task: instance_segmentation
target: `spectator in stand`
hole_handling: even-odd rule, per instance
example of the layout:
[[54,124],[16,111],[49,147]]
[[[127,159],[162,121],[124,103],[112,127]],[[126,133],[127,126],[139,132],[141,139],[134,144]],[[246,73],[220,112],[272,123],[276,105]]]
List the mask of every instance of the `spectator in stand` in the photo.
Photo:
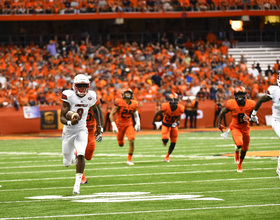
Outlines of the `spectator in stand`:
[[216,42],[217,38],[215,34],[214,34],[212,30],[211,29],[207,35],[206,34],[206,39],[208,43],[214,46],[214,45]]
[[56,48],[56,44],[55,40],[50,40],[48,46],[47,47],[47,51],[48,51],[50,55],[55,56],[56,56],[57,53]]
[[275,64],[274,62],[273,68],[274,74],[280,74],[279,69],[280,71],[280,64],[278,59],[277,59]]
[[106,0],[99,0],[98,2],[99,12],[107,12],[108,10],[108,4]]
[[190,97],[188,95],[184,108],[185,106],[185,112],[184,110],[185,115],[184,128],[188,128],[188,120],[190,117],[190,122],[189,127],[192,128],[193,128],[193,110],[192,112],[194,105],[194,104]]
[[18,101],[19,99],[19,104],[21,107],[24,106],[29,106],[29,101],[27,95],[26,97],[26,92],[22,92],[21,96],[20,94]]
[[177,38],[176,41],[176,45],[180,48],[182,49],[185,48],[185,42],[184,35],[181,33],[179,33]]
[[39,92],[37,96],[37,105],[46,105],[46,98],[43,94],[42,92]]
[[248,72],[252,77],[257,79],[260,75],[259,71],[257,70],[259,69],[256,69],[254,64],[252,64],[252,67],[248,69]]
[[123,11],[126,12],[132,12],[133,11],[132,8],[132,4],[130,0],[123,0],[122,5],[123,3]]
[[261,76],[262,74],[262,70],[259,63],[257,63],[255,67],[258,71]]
[[266,71],[265,69],[265,75],[267,78],[270,74],[270,76],[273,75],[273,72],[270,65],[269,64]]

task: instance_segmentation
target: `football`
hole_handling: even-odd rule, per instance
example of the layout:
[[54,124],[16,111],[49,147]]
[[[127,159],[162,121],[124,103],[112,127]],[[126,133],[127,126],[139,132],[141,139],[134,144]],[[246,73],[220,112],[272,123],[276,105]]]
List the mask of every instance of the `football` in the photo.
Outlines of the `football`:
[[68,111],[66,114],[66,119],[69,120],[76,119],[80,120],[80,117],[78,113],[72,111]]

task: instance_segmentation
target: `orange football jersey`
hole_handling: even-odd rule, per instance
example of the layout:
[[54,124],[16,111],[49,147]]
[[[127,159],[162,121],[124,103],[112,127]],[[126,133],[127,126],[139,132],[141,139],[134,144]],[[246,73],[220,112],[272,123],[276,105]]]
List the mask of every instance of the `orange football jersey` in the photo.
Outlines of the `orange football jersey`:
[[184,106],[180,104],[178,104],[176,109],[173,111],[171,110],[170,105],[168,102],[161,104],[161,111],[164,113],[163,118],[163,124],[168,127],[168,125],[172,126],[170,125],[178,120],[175,120],[184,113]]
[[[96,126],[96,121],[95,119],[91,108],[90,107],[88,113],[87,117],[87,121],[86,119],[87,123],[87,126],[88,130],[91,130],[95,128]],[[96,105],[96,106],[100,104],[100,100],[98,99],[97,98]]]
[[118,109],[117,114],[116,123],[118,124],[125,125],[123,124],[128,125],[133,124],[132,118],[132,114],[134,113],[138,106],[138,102],[134,100],[130,100],[132,101],[128,104],[126,103],[124,99],[120,98],[117,98],[114,103],[115,106],[119,107],[119,111]]
[[245,129],[249,129],[249,118],[246,116],[250,116],[250,114],[254,108],[255,104],[256,104],[255,101],[251,100],[246,100],[246,102],[244,106],[238,106],[238,105],[235,99],[231,99],[226,102],[226,109],[228,109],[231,111],[232,119],[230,126],[231,127],[236,127]]

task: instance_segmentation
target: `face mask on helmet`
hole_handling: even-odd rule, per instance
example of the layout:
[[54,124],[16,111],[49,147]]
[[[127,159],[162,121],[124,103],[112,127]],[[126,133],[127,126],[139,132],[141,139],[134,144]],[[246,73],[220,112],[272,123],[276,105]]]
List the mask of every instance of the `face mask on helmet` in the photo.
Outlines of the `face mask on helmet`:
[[84,96],[88,93],[89,85],[90,84],[74,84],[74,89],[75,93],[79,96]]
[[173,98],[170,100],[169,101],[170,106],[177,106],[178,102],[178,99],[174,98]]
[[240,106],[244,106],[245,104],[246,97],[246,93],[241,92],[237,92],[236,94],[235,92],[235,100],[236,100],[238,105]]
[[122,94],[122,98],[127,99],[132,99],[133,97],[133,91],[132,93],[131,89],[129,89],[125,90]]
[[127,91],[127,92],[124,93],[123,98],[130,99],[132,99],[133,95],[132,93]]
[[178,95],[176,94],[170,94],[168,97],[168,101],[171,107],[172,106],[177,106],[177,105],[179,101]]
[[89,88],[89,80],[85,75],[81,74],[77,75],[74,79],[73,84],[73,89],[76,94],[81,97],[85,96],[88,92]]

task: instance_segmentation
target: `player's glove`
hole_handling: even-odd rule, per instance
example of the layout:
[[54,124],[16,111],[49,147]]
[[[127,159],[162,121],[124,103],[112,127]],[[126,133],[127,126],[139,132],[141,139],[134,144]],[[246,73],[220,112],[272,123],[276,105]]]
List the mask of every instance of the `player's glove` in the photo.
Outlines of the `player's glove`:
[[218,128],[223,132],[223,129],[225,129],[225,125],[224,127],[221,123]]
[[259,118],[255,115],[251,115],[251,121],[256,123],[259,124],[258,119]]
[[141,124],[136,123],[134,128],[135,128],[136,133],[137,132],[141,130],[140,125]]
[[171,127],[174,128],[178,126],[179,124],[179,122],[175,122],[173,123],[172,123]]
[[102,133],[98,134],[95,138],[95,139],[97,142],[101,142],[102,140]]
[[221,136],[222,137],[225,139],[229,139],[229,135],[230,129],[226,130],[228,131],[222,133]]
[[100,128],[101,132],[102,133],[96,134],[95,139],[97,142],[101,142],[102,140],[103,128],[102,127]]
[[112,125],[112,129],[113,133],[117,133],[118,131],[118,129],[115,122],[112,122],[111,125]]
[[162,125],[162,121],[158,122],[155,122],[156,128],[157,129],[159,129]]

